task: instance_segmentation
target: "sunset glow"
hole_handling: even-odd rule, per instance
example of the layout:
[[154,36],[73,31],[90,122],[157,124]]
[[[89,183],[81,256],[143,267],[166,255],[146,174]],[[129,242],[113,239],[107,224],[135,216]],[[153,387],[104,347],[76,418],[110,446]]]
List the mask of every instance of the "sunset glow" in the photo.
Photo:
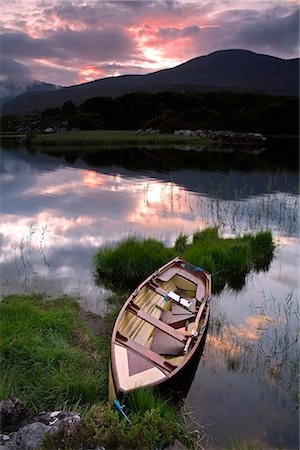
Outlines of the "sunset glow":
[[174,66],[196,57],[208,54],[215,51],[232,48],[242,48],[285,58],[299,57],[299,14],[299,0],[268,0],[264,1],[232,0],[225,2],[196,2],[181,0],[175,2],[170,0],[100,1],[93,0],[89,2],[54,0],[43,2],[36,0],[19,0],[17,9],[14,2],[0,2],[2,17],[0,21],[2,36],[2,80],[13,83],[20,79],[27,84],[36,79],[64,86],[90,81],[100,78],[125,74],[142,74]]

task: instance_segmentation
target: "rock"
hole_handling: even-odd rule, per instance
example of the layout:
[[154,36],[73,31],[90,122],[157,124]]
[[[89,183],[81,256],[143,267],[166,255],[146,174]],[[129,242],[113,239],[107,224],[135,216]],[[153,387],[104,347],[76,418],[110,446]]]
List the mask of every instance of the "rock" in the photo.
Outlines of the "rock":
[[0,434],[0,450],[26,450],[37,449],[41,445],[46,432],[53,433],[65,427],[67,431],[71,433],[76,425],[82,418],[74,412],[57,411],[49,412],[42,412],[34,416],[28,416],[28,412],[22,403],[17,399],[13,397],[0,402],[0,409],[2,425],[2,429],[10,433],[8,434]]
[[52,433],[58,432],[57,431],[62,428],[67,428],[70,432],[75,427],[78,422],[80,422],[81,418],[79,415],[73,412],[55,411],[51,413],[45,413],[39,416],[39,421],[49,426],[49,432]]
[[135,134],[148,135],[155,135],[160,133],[160,130],[156,129],[149,128],[144,130],[142,129],[138,129],[135,133]]
[[14,397],[11,397],[7,399],[0,402],[0,412],[1,428],[2,430],[11,431],[17,429],[17,428],[21,421],[25,419],[28,415],[27,410],[20,400]]
[[49,431],[49,426],[48,426],[41,422],[35,422],[25,426],[19,429],[15,437],[16,444],[21,445],[22,449],[31,450],[38,448],[42,444],[44,437],[45,433]]

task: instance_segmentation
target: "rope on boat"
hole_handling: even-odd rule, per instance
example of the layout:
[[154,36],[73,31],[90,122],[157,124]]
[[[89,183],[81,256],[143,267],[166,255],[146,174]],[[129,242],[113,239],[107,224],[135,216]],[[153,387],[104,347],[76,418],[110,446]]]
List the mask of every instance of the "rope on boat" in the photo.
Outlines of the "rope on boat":
[[199,266],[195,266],[189,263],[188,265],[183,263],[182,262],[181,266],[193,271],[202,272],[204,269]]
[[119,400],[115,399],[117,400],[114,400],[114,404],[115,406],[119,411],[125,418],[127,422],[131,425],[132,425],[132,423],[126,414],[123,410],[125,407],[125,405],[121,405],[119,401]]

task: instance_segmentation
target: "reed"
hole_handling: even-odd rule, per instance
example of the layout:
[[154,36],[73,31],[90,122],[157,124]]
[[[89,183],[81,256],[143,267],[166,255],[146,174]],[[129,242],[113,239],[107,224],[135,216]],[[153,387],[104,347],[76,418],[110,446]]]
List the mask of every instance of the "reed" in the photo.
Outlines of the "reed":
[[[263,448],[255,443],[251,443],[243,442],[242,441],[238,439],[239,440],[235,440],[232,444],[225,445],[225,446],[224,450],[263,450]],[[275,450],[284,450],[284,448],[282,447],[280,447]]]

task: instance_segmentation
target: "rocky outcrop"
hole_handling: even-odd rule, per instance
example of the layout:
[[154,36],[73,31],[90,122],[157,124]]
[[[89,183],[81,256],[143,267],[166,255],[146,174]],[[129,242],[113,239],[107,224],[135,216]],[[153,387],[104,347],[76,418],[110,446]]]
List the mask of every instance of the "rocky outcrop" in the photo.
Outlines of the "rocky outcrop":
[[151,128],[146,128],[148,129],[138,129],[135,134],[140,135],[153,135],[160,134],[160,130]]
[[266,137],[259,133],[250,133],[236,132],[225,130],[214,131],[210,130],[205,130],[199,129],[197,130],[178,130],[174,132],[175,135],[180,136],[186,136],[207,138],[213,142],[213,144],[226,145],[257,145],[261,146],[266,141]]
[[62,428],[66,429],[71,433],[75,426],[80,422],[81,418],[77,413],[61,411],[43,412],[34,416],[29,416],[27,411],[23,404],[17,399],[13,397],[0,402],[0,407],[1,427],[3,434],[0,435],[0,450],[31,450],[38,449],[42,443],[46,433],[55,433]]

